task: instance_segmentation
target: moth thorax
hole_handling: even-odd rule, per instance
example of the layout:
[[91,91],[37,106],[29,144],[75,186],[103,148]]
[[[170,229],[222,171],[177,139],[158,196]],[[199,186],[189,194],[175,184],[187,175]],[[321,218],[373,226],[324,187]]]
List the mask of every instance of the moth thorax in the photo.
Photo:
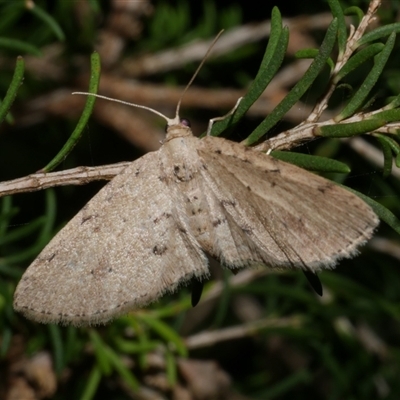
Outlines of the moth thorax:
[[165,142],[175,138],[193,136],[191,128],[182,124],[178,124],[169,126],[168,125],[166,138]]

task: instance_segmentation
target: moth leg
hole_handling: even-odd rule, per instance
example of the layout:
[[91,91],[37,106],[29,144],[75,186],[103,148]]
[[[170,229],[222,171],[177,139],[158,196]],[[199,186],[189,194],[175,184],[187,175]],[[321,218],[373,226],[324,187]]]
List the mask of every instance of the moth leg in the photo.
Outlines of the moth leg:
[[204,285],[202,281],[200,281],[196,278],[194,278],[191,283],[191,301],[192,307],[195,307],[199,302],[200,301]]
[[311,271],[307,270],[303,270],[303,272],[309,283],[316,293],[320,296],[324,295],[323,294],[323,290],[321,282],[317,274]]
[[214,122],[219,121],[221,121],[229,117],[234,114],[234,113],[237,109],[243,97],[240,97],[237,101],[234,107],[226,114],[222,116],[213,118],[209,120],[209,122],[206,135],[209,136],[210,136],[211,130],[214,123]]

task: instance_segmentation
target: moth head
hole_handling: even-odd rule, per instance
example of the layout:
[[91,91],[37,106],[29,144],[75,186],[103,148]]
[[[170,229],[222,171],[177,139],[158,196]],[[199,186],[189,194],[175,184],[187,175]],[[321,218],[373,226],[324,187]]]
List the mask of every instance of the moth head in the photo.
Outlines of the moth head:
[[177,124],[175,121],[171,125],[167,124],[165,129],[167,134],[166,137],[165,142],[175,138],[180,137],[191,136],[192,134],[191,125],[189,120],[184,118],[181,118]]

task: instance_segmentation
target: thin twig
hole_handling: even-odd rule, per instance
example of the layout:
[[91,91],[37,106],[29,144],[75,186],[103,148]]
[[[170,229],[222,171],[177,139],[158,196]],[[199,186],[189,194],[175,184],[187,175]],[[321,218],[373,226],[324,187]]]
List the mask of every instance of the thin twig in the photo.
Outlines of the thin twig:
[[256,334],[262,329],[271,328],[279,328],[286,327],[297,328],[301,326],[302,322],[301,318],[297,316],[293,316],[289,318],[267,318],[240,325],[213,331],[206,331],[190,336],[185,339],[186,346],[191,350],[211,346],[223,341],[232,340]]
[[398,260],[400,260],[400,243],[397,241],[391,240],[381,237],[374,237],[369,243],[369,247],[371,247],[374,251],[378,251],[384,254],[390,255]]
[[381,0],[372,0],[367,11],[356,30],[352,25],[350,28],[350,34],[346,44],[346,48],[342,57],[338,58],[335,66],[331,74],[331,76],[327,91],[323,97],[315,106],[312,112],[304,122],[306,124],[318,121],[320,118],[323,112],[328,106],[328,102],[332,95],[337,85],[334,81],[334,79],[339,72],[349,59],[357,47],[356,45],[358,41],[363,35],[365,31],[375,17],[377,10],[381,4]]
[[52,187],[70,185],[81,185],[98,180],[109,180],[119,173],[131,163],[128,162],[123,162],[104,166],[94,167],[79,167],[63,171],[47,173],[38,173],[29,175],[25,177],[3,182],[0,182],[0,197],[20,193],[37,191]]

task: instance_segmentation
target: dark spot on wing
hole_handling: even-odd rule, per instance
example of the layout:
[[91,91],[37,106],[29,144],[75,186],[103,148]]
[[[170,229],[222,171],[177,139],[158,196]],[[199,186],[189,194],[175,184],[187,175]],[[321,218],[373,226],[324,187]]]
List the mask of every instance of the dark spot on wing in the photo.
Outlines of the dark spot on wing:
[[216,227],[226,222],[226,219],[222,219],[219,218],[215,220],[212,222],[212,224],[215,228]]
[[192,209],[192,215],[196,215],[197,214],[202,213],[203,210],[200,208],[196,208],[198,209]]
[[246,186],[246,187],[248,191],[252,191],[251,187],[250,186]]
[[187,234],[187,230],[185,228],[181,227],[179,227],[179,231],[184,234]]
[[188,173],[187,169],[185,164],[181,165],[183,166],[178,165],[174,165],[173,172],[174,176],[180,181],[184,182],[189,181],[192,179],[193,179],[193,175],[190,173]]
[[170,218],[173,215],[169,213],[165,213],[164,211],[164,213],[160,215],[160,216],[153,219],[153,223],[157,224],[157,222],[158,224],[161,220]]
[[246,233],[248,235],[252,235],[253,233],[253,231],[251,227],[247,226],[245,226],[241,227],[241,228],[245,234]]
[[216,154],[222,154],[222,151],[218,149],[218,150],[215,151]]
[[96,215],[88,215],[90,216],[83,217],[81,221],[81,224],[83,224],[91,219],[96,217]]
[[167,247],[165,246],[159,245],[155,245],[157,246],[154,246],[152,250],[155,255],[161,255],[165,253],[167,249]]
[[57,253],[53,253],[47,260],[47,262],[50,262],[55,258],[56,254]]
[[227,207],[225,206],[230,206],[235,207],[237,203],[236,202],[235,200],[222,200],[221,203],[222,206]]
[[318,190],[319,191],[324,194],[325,192],[331,188],[333,184],[329,183],[325,183],[327,184],[322,185],[317,188]]

